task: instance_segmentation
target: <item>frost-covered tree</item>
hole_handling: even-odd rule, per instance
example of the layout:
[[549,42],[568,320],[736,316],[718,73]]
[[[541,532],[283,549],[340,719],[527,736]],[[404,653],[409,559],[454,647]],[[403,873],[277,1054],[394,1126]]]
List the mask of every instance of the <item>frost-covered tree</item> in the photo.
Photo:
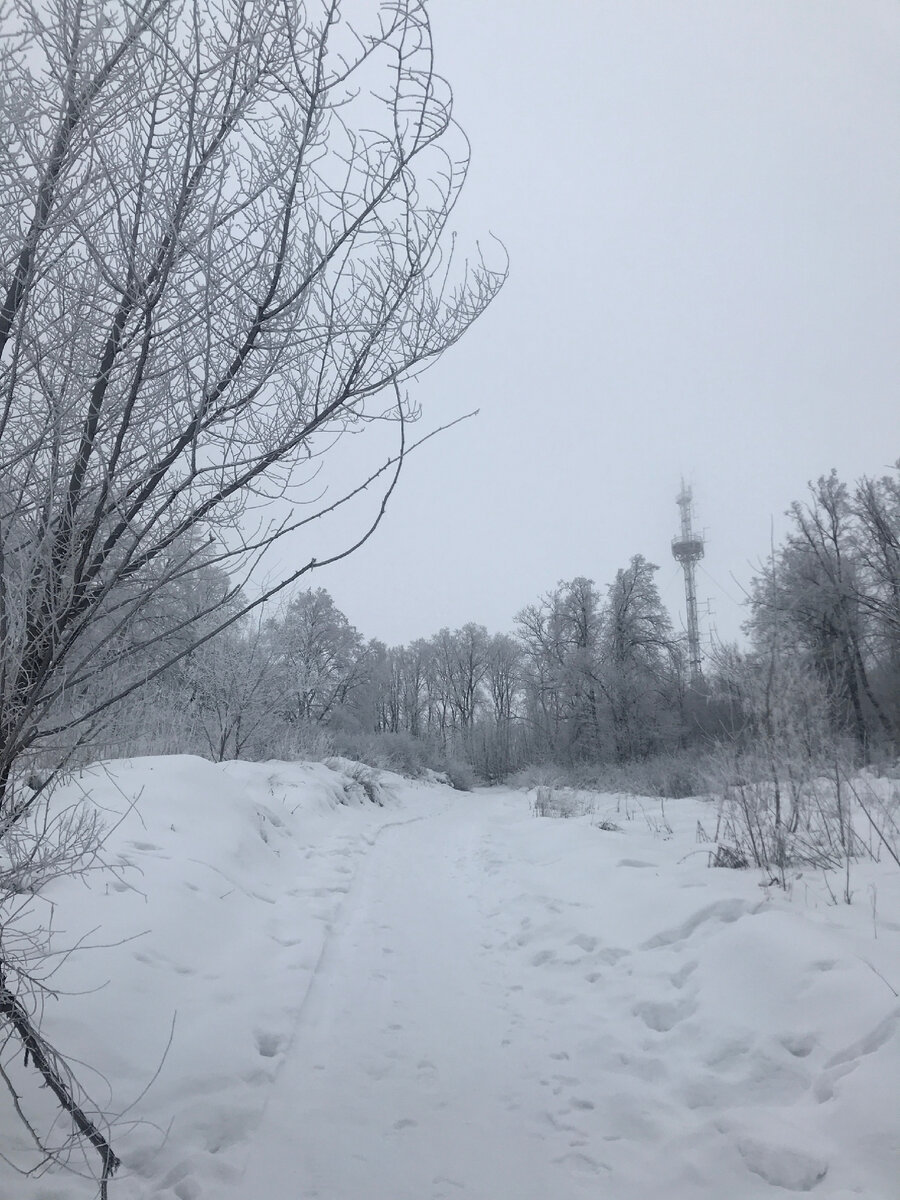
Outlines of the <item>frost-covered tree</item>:
[[[190,571],[198,541],[186,535],[216,529],[219,562],[244,565],[277,535],[312,524],[323,505],[289,511],[275,529],[259,506],[275,499],[302,499],[309,474],[295,469],[335,447],[335,435],[392,413],[401,422],[412,415],[399,384],[458,339],[496,291],[501,278],[480,265],[454,272],[441,237],[465,176],[467,145],[453,124],[450,91],[435,71],[427,9],[421,2],[270,4],[255,0],[143,0],[131,6],[95,0],[51,0],[37,9],[24,2],[6,6],[0,93],[0,516],[2,667],[0,674],[0,797],[17,756],[60,732],[45,720],[55,700],[110,661],[90,633],[106,618],[110,637],[140,616],[154,588]],[[123,689],[141,675],[148,644],[140,639],[114,665]],[[312,554],[291,573],[296,577],[316,565]]]
[[497,634],[490,637],[487,648],[486,669],[484,681],[485,703],[479,724],[475,750],[478,769],[483,776],[492,780],[502,779],[518,762],[521,743],[520,706],[522,682],[522,659],[521,648],[515,638],[505,634]]
[[600,596],[593,581],[579,577],[571,581],[561,583],[538,601],[522,610],[517,617],[518,634],[523,648],[526,720],[534,752],[540,756],[581,759],[597,756],[602,738],[597,681],[602,620]]
[[432,640],[429,668],[430,681],[434,706],[439,713],[439,726],[442,738],[446,739],[449,730],[464,736],[472,729],[482,696],[482,685],[487,672],[489,636],[485,627],[471,622],[458,630],[442,629]]
[[900,463],[892,474],[876,479],[864,478],[856,485],[851,502],[855,523],[854,539],[859,577],[863,585],[859,599],[869,622],[870,644],[875,660],[872,670],[873,687],[893,725],[900,736]]
[[215,761],[248,757],[253,747],[260,743],[267,745],[271,738],[273,713],[277,711],[280,699],[275,654],[261,624],[248,620],[242,625],[235,625],[202,645],[185,660],[179,681],[205,743],[204,748]]
[[[424,0],[284,0],[146,0],[117,4],[102,0],[12,0],[4,6],[0,94],[0,838],[26,819],[42,793],[19,785],[24,757],[42,752],[52,766],[73,734],[173,662],[158,650],[177,632],[148,620],[155,596],[212,559],[238,579],[273,540],[293,529],[309,532],[309,550],[288,574],[293,579],[362,543],[381,518],[406,447],[405,424],[414,414],[402,383],[458,340],[495,294],[502,276],[477,261],[456,267],[444,231],[465,178],[468,144],[453,122],[450,90],[435,70],[428,7]],[[367,483],[348,479],[344,494],[317,500],[316,459],[339,451],[341,433],[389,416],[398,421],[398,452],[372,476],[384,480],[383,497],[351,546],[322,553],[319,520]],[[177,655],[185,655],[248,607],[230,586],[217,620],[182,624]],[[0,965],[8,1006],[35,982],[6,955]],[[94,705],[68,704],[90,691]]]
[[367,651],[362,637],[338,608],[327,591],[320,589],[301,591],[290,600],[279,617],[273,618],[267,626],[267,636],[278,682],[276,707],[288,723],[304,726],[324,723],[337,711],[347,705],[354,691],[362,685],[366,677]]
[[679,661],[670,619],[659,595],[654,576],[658,568],[640,555],[635,555],[627,568],[620,569],[608,590],[601,643],[600,684],[609,706],[616,757],[621,761],[637,758],[658,747],[664,735],[678,725],[677,704],[679,693]]
[[[835,729],[850,731],[861,747],[867,747],[874,738],[892,739],[898,734],[889,712],[873,686],[871,674],[884,647],[884,616],[891,613],[890,568],[890,519],[885,530],[889,539],[881,549],[871,537],[871,528],[855,514],[848,489],[833,472],[810,486],[808,502],[790,506],[791,526],[786,540],[752,584],[750,631],[760,655],[770,663],[787,652],[798,651],[824,683]],[[887,549],[888,580],[875,579]],[[869,520],[888,515],[879,510],[870,510]],[[865,512],[867,490],[863,484],[860,498]],[[876,498],[869,493],[868,504]]]

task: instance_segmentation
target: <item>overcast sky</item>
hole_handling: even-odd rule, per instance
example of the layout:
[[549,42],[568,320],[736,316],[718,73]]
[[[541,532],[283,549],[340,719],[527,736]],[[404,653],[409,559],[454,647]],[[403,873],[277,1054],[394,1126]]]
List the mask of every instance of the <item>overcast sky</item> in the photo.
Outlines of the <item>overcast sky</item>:
[[[684,623],[681,577],[668,548],[679,523],[675,499],[682,474],[694,485],[696,522],[708,539],[697,583],[721,637],[736,637],[743,615],[738,602],[756,563],[785,528],[783,512],[812,479],[834,467],[846,479],[885,472],[900,452],[900,8],[893,0],[529,0],[440,0],[432,5],[438,68],[454,86],[456,115],[473,144],[471,175],[454,224],[465,241],[494,232],[508,247],[511,278],[492,309],[415,387],[424,429],[478,406],[481,415],[443,435],[410,459],[385,524],[358,555],[315,576],[364,635],[395,644],[474,620],[494,631],[511,629],[515,613],[561,579],[586,574],[603,587],[636,552],[659,564],[659,586],[679,628]],[[303,545],[295,553],[323,555],[327,547]]]

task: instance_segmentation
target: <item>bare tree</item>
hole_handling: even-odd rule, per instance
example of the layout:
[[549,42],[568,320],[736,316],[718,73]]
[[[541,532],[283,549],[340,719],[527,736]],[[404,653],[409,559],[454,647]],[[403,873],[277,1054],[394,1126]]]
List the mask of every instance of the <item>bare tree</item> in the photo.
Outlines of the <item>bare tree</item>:
[[599,748],[597,669],[602,622],[599,596],[595,583],[583,576],[569,581],[562,581],[536,604],[526,607],[517,617],[518,633],[523,649],[527,717],[540,755],[566,759],[596,757]]
[[565,667],[568,655],[568,644],[562,610],[562,595],[566,585],[562,584],[533,604],[526,607],[516,617],[518,639],[522,647],[527,725],[531,735],[533,753],[541,757],[553,755],[560,747],[566,720]]
[[[867,534],[866,509],[863,495],[862,518],[853,511],[847,489],[833,471],[810,486],[808,503],[791,505],[792,528],[767,572],[753,582],[750,630],[758,647],[768,647],[786,637],[802,649],[825,683],[835,729],[849,729],[866,753],[874,736],[890,743],[897,735],[890,717],[869,678],[880,640],[874,619],[891,611],[889,580],[873,580],[872,566],[890,562],[890,543],[879,551]],[[884,532],[889,540],[891,523],[887,519]],[[866,544],[865,554],[860,553],[861,542]]]
[[366,649],[362,637],[335,604],[327,591],[320,589],[300,591],[289,602],[280,616],[269,623],[267,632],[273,660],[279,679],[279,705],[287,722],[302,725],[321,724],[346,704],[352,692],[362,684],[365,675]]
[[522,674],[522,651],[516,640],[507,634],[497,634],[490,637],[487,646],[484,685],[491,706],[480,722],[478,755],[480,760],[478,764],[480,775],[491,780],[499,780],[509,773],[514,764],[514,739]]
[[[374,480],[361,480],[335,501],[315,503],[309,488],[321,456],[342,432],[391,415],[400,422],[400,450],[374,476],[385,480],[384,495],[358,545],[379,521],[404,454],[404,422],[413,415],[402,381],[456,341],[496,293],[503,272],[454,262],[443,233],[465,177],[468,147],[453,121],[450,89],[436,73],[424,0],[340,4],[333,0],[136,0],[116,5],[99,0],[11,0],[2,6],[4,52],[0,66],[0,765],[0,838],[22,824],[40,792],[18,785],[25,756],[55,750],[72,726],[82,728],[165,665],[149,652],[178,632],[180,656],[251,606],[220,594],[175,630],[143,620],[156,594],[210,562],[246,570],[275,538],[313,523]],[[29,984],[3,948],[3,1015],[17,1030]],[[93,705],[72,704],[90,682],[98,697]],[[265,506],[285,498],[284,516],[272,523]],[[294,580],[317,565],[311,555],[289,576]],[[97,689],[101,672],[114,682]]]
[[280,697],[276,689],[278,673],[274,661],[274,652],[261,624],[257,622],[247,628],[236,627],[227,630],[198,649],[187,661],[184,684],[189,688],[192,705],[196,708],[208,751],[215,761],[245,757],[254,740],[267,735],[273,712]]
[[455,730],[464,735],[472,728],[481,695],[481,686],[486,674],[489,639],[486,628],[471,622],[457,630],[443,629],[434,637],[432,667],[443,700],[445,712],[449,712]]
[[616,754],[620,761],[628,761],[660,747],[662,730],[677,712],[679,659],[669,616],[660,598],[654,577],[657,567],[640,555],[634,555],[627,568],[618,570],[614,583],[609,585],[602,640],[602,668],[599,673],[600,684],[609,705]]
[[505,634],[496,634],[491,637],[488,646],[486,668],[487,685],[492,708],[492,714],[498,726],[504,728],[507,733],[513,719],[517,695],[520,686],[522,659],[521,650],[515,639]]
[[[332,446],[335,433],[386,414],[377,397],[456,340],[495,293],[501,278],[478,265],[454,285],[439,241],[465,173],[465,143],[455,144],[449,91],[434,71],[427,13],[417,0],[383,5],[367,33],[342,20],[338,5],[142,1],[115,9],[94,0],[53,3],[40,21],[24,2],[11,13],[12,43],[2,80],[8,128],[0,158],[3,284],[0,314],[0,547],[3,581],[0,612],[4,651],[0,681],[0,793],[16,758],[47,733],[45,718],[62,693],[104,662],[95,644],[80,654],[100,613],[112,614],[111,632],[133,620],[154,588],[192,568],[193,550],[177,553],[189,531],[216,526],[221,561],[258,551],[286,528],[310,524],[312,513],[247,534],[247,503],[297,495],[295,465]],[[387,409],[411,415],[398,390]]]
[[895,730],[894,742],[900,729],[900,462],[893,475],[875,479],[863,478],[855,488],[852,503],[856,526],[853,539],[862,583],[859,593],[859,602],[869,618],[878,662],[875,673],[880,679],[884,706],[891,713]]
[[414,736],[419,736],[422,731],[423,722],[427,714],[427,692],[429,669],[432,653],[431,645],[424,639],[418,639],[400,651],[403,677],[401,703],[405,728]]

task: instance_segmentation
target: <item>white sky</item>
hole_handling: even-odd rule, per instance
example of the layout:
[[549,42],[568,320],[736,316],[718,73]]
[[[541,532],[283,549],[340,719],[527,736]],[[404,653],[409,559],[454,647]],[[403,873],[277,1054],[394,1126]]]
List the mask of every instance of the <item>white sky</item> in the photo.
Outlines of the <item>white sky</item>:
[[[661,565],[658,580],[677,626],[683,623],[682,579],[668,547],[679,521],[674,499],[683,473],[694,485],[696,521],[709,538],[698,581],[721,637],[735,637],[743,617],[737,600],[792,500],[802,498],[807,481],[835,467],[844,479],[883,473],[900,454],[900,7],[890,0],[559,0],[440,0],[433,4],[437,66],[454,86],[457,117],[474,145],[471,175],[454,224],[465,241],[492,231],[507,244],[511,278],[490,312],[415,387],[426,429],[477,406],[482,415],[442,436],[409,460],[385,524],[362,552],[308,581],[327,588],[360,632],[396,644],[474,619],[494,631],[511,629],[515,613],[560,579],[587,574],[604,586],[635,552]],[[330,542],[296,544],[297,556],[326,555]]]

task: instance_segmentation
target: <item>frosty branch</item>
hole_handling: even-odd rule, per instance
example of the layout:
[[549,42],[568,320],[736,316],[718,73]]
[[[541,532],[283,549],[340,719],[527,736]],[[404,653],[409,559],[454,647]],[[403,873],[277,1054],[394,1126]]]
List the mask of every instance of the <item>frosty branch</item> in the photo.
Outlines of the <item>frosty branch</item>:
[[[142,0],[114,6],[99,0],[13,0],[0,10],[6,50],[0,68],[0,729],[0,839],[21,838],[43,786],[23,786],[24,765],[38,754],[51,776],[106,709],[261,602],[242,598],[238,582],[272,543],[301,524],[311,532],[343,499],[316,500],[297,468],[338,451],[341,433],[385,418],[400,421],[400,451],[366,480],[345,480],[343,498],[386,479],[375,515],[342,551],[309,552],[293,578],[362,544],[382,518],[405,454],[404,423],[416,416],[403,383],[457,341],[496,294],[506,269],[458,261],[444,232],[467,173],[468,143],[453,121],[451,90],[435,71],[427,7],[421,0],[297,3],[291,0]],[[14,954],[3,954],[3,1018],[26,1046],[31,1035],[19,1019],[34,983]],[[273,502],[307,505],[302,521],[266,512]],[[60,1101],[83,1135],[71,1090],[62,1076]]]
[[118,10],[86,1],[52,6],[40,23],[25,3],[12,9],[13,47],[1,82],[10,125],[0,161],[4,299],[0,317],[0,624],[5,638],[0,673],[0,793],[21,753],[38,742],[73,662],[91,653],[92,670],[127,667],[121,638],[117,656],[96,655],[98,631],[138,616],[148,596],[202,553],[210,529],[225,535],[226,557],[245,562],[247,506],[298,494],[294,464],[317,453],[322,440],[383,415],[377,397],[455,342],[495,294],[503,275],[478,262],[457,270],[441,238],[465,176],[468,145],[453,124],[450,89],[434,72],[427,12],[416,0],[381,6],[368,30],[332,3],[301,10],[291,3],[148,3]]

